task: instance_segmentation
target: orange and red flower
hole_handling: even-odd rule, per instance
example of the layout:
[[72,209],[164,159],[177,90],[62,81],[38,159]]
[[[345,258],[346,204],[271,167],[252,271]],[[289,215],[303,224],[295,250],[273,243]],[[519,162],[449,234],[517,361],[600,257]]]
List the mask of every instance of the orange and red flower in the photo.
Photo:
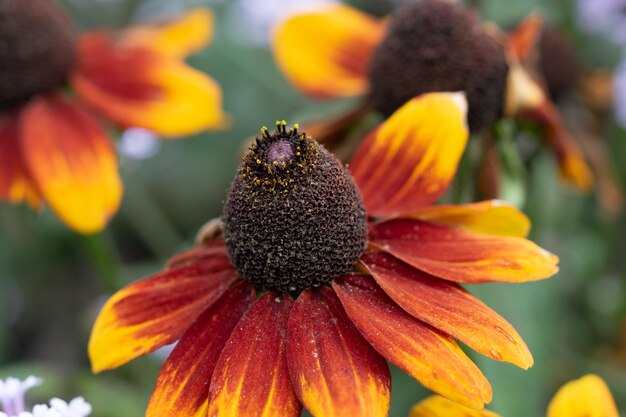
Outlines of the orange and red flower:
[[[546,413],[546,417],[619,417],[618,411],[611,393],[605,382],[597,375],[590,374],[578,379],[567,383],[560,388],[551,400]],[[409,417],[501,417],[497,413],[487,410],[473,410],[438,396],[430,396],[414,406],[409,414]]]
[[[385,358],[430,389],[450,399],[478,409],[491,400],[491,384],[457,344],[455,338],[492,359],[509,362],[525,369],[534,363],[530,351],[512,325],[459,285],[489,282],[524,282],[546,278],[557,272],[557,257],[525,239],[530,227],[528,219],[514,207],[495,200],[465,205],[431,205],[448,189],[468,139],[465,98],[459,93],[432,93],[410,100],[367,137],[349,166],[352,176],[325,150],[296,129],[287,132],[282,122],[273,136],[265,129],[244,159],[226,204],[224,238],[216,237],[171,258],[162,272],[123,288],[106,303],[96,321],[88,348],[94,372],[115,368],[170,343],[179,342],[162,367],[146,416],[299,416],[303,405],[315,416],[386,416],[389,408],[390,376]],[[337,260],[345,260],[344,245],[360,248],[354,261],[337,276],[322,276],[318,273]],[[355,234],[342,241],[345,225],[354,220]],[[338,176],[316,175],[317,169],[333,171]],[[331,250],[319,243],[330,237]],[[359,218],[368,244],[360,237]]]
[[0,199],[16,203],[24,201],[38,209],[44,202],[71,228],[82,233],[92,233],[101,230],[118,209],[122,194],[122,183],[118,173],[116,153],[100,116],[120,127],[136,126],[151,130],[162,136],[175,137],[222,126],[226,120],[221,105],[221,90],[213,80],[182,62],[185,56],[207,44],[211,36],[212,17],[206,10],[196,9],[176,21],[130,28],[119,33],[97,30],[76,36],[62,11],[49,0],[22,0],[18,2],[5,2],[0,8],[0,20],[2,24],[0,38],[15,47],[3,53],[0,75]]
[[[508,37],[491,25],[487,27],[473,12],[461,5],[439,0],[428,0],[404,5],[387,18],[379,19],[342,4],[323,5],[316,10],[292,15],[280,23],[274,32],[272,47],[277,64],[291,84],[310,97],[318,99],[342,98],[363,95],[373,108],[385,116],[414,95],[439,91],[466,91],[470,105],[469,120],[472,133],[478,133],[504,115],[538,122],[544,138],[557,157],[561,176],[576,187],[587,191],[593,184],[593,176],[577,143],[566,130],[555,107],[540,85],[520,63],[534,49],[537,33],[541,26],[532,18]],[[334,128],[346,128],[334,120],[329,123]],[[341,121],[353,123],[349,117]]]

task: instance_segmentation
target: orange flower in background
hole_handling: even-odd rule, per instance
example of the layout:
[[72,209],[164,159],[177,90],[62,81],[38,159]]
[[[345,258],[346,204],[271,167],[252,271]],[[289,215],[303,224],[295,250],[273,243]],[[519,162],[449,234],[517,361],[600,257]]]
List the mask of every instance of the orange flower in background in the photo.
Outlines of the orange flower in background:
[[[571,381],[562,386],[551,400],[546,413],[547,417],[620,417],[611,393],[605,382],[598,376],[590,374],[577,380]],[[438,396],[430,396],[414,406],[409,414],[409,417],[501,417],[497,414],[488,410],[473,410]]]
[[[272,46],[277,64],[287,78],[296,88],[313,98],[324,99],[364,95],[373,109],[387,117],[407,101],[420,94],[441,91],[465,91],[469,102],[469,125],[473,134],[483,131],[503,116],[514,116],[539,122],[543,136],[557,157],[561,176],[576,187],[587,191],[593,184],[593,176],[577,143],[566,131],[554,106],[539,85],[519,63],[523,40],[520,36],[507,38],[492,25],[488,27],[470,8],[444,0],[425,0],[403,4],[387,19],[381,20],[343,4],[325,5],[316,10],[293,15],[279,24],[274,33]],[[330,124],[334,129],[347,127],[333,119]],[[349,116],[338,120],[353,123],[353,118]],[[321,132],[332,134],[317,126]]]
[[71,228],[82,233],[92,233],[103,229],[119,207],[123,190],[114,148],[99,115],[121,127],[143,127],[163,136],[180,136],[223,126],[225,117],[221,107],[221,90],[213,80],[183,63],[184,56],[208,44],[212,30],[212,16],[204,9],[193,10],[179,20],[157,25],[140,26],[117,33],[99,30],[76,36],[65,14],[50,0],[10,0],[0,4],[0,43],[11,47],[0,48],[0,154],[0,198],[14,203],[25,201],[36,209],[45,203]]
[[[107,302],[95,322],[88,348],[94,372],[112,369],[170,343],[179,342],[161,368],[146,416],[299,416],[303,405],[315,416],[386,416],[389,408],[390,376],[385,358],[435,392],[476,409],[491,401],[491,385],[453,339],[457,339],[483,354],[527,369],[534,362],[528,348],[512,325],[459,285],[489,282],[523,282],[546,278],[557,272],[557,258],[524,238],[530,229],[528,219],[515,208],[495,200],[465,205],[431,205],[448,189],[468,139],[465,97],[459,93],[432,93],[410,100],[368,136],[351,162],[350,171],[312,138],[281,121],[273,134],[264,128],[244,158],[224,206],[223,237],[208,238],[192,249],[171,258],[162,272],[123,288]],[[210,237],[218,230],[211,222]]]

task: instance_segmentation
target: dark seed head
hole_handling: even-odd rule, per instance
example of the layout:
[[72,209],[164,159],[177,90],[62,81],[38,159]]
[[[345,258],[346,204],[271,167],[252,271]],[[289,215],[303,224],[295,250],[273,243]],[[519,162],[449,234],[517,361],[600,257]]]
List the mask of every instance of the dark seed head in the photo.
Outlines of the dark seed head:
[[51,0],[0,0],[0,110],[17,105],[36,95],[63,85],[74,63],[76,56],[73,30],[62,10]]
[[465,91],[469,104],[468,116],[470,129],[476,131],[491,124],[500,117],[503,107],[505,86],[508,68],[503,47],[485,31],[483,24],[475,14],[463,6],[440,0],[423,0],[416,3],[407,3],[393,14],[387,35],[375,52],[370,63],[369,74],[373,106],[387,117],[410,99],[420,94],[438,91]]
[[284,122],[278,122],[276,132],[270,134],[265,127],[245,157],[231,186],[224,210],[224,237],[232,261],[241,277],[260,288],[292,293],[329,283],[335,278],[352,270],[364,250],[366,241],[366,214],[360,194],[352,178],[344,166],[331,154],[314,140],[296,129],[287,130]]
[[552,99],[557,99],[565,92],[573,88],[580,77],[582,72],[582,66],[579,60],[574,47],[570,40],[559,30],[555,27],[547,26],[543,31],[539,43],[539,68],[543,76],[550,95]]

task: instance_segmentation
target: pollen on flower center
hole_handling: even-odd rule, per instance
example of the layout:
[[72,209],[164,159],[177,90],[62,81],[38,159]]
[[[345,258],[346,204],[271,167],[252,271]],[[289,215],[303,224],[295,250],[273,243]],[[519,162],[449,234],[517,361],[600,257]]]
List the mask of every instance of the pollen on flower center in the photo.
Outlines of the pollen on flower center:
[[290,292],[295,292],[329,283],[335,278],[352,270],[364,250],[366,241],[366,214],[360,194],[347,169],[331,154],[313,139],[298,131],[297,125],[287,131],[285,121],[277,123],[277,130],[272,134],[264,127],[245,157],[231,186],[224,210],[224,237],[232,262],[241,276],[259,288]]
[[1,0],[0,5],[0,83],[0,110],[20,104],[37,94],[45,93],[64,84],[66,79],[74,64],[76,57],[74,33],[64,13],[51,0]]
[[491,124],[501,115],[508,68],[504,51],[500,43],[488,34],[478,16],[463,6],[443,0],[423,0],[419,2],[408,2],[397,10],[392,17],[386,36],[373,54],[369,70],[372,101],[375,108],[385,115],[389,115],[413,97],[427,92],[442,92],[465,91],[469,104],[468,122],[471,130],[476,131]]

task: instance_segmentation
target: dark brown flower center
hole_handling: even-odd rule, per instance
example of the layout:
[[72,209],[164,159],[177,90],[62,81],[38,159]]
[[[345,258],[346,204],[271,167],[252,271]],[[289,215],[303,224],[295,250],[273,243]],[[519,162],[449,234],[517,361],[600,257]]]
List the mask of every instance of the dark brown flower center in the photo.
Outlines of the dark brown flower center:
[[35,95],[47,92],[64,84],[76,58],[74,33],[65,14],[50,0],[0,0],[0,110],[18,105]]
[[501,114],[508,68],[503,47],[487,33],[478,17],[464,6],[441,0],[424,0],[415,3],[411,2],[399,8],[393,16],[386,36],[373,55],[370,65],[369,74],[373,106],[387,117],[411,98],[423,93],[439,91],[464,91],[467,95],[469,106],[468,116],[470,129],[476,131],[494,122]]
[[329,283],[335,278],[352,270],[365,248],[367,231],[365,209],[359,192],[349,172],[336,158],[314,140],[296,129],[287,130],[284,122],[277,123],[277,130],[272,135],[264,128],[246,155],[232,184],[224,210],[224,236],[231,259],[241,277],[262,289],[271,289],[292,293]]

